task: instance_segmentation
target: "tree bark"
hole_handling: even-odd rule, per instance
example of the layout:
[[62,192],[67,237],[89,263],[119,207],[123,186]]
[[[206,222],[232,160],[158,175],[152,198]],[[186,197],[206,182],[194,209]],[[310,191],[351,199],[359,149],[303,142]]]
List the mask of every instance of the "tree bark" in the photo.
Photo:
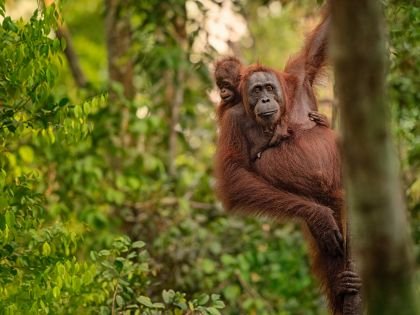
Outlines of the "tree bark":
[[343,140],[344,168],[347,203],[350,210],[352,241],[355,257],[360,266],[363,283],[363,297],[368,314],[372,315],[417,314],[414,296],[413,282],[414,278],[412,252],[395,151],[392,142],[390,131],[390,110],[386,103],[385,82],[386,59],[384,31],[380,1],[372,0],[356,1],[337,0],[331,1],[333,18],[332,33],[332,55],[335,68],[335,76],[340,107]]

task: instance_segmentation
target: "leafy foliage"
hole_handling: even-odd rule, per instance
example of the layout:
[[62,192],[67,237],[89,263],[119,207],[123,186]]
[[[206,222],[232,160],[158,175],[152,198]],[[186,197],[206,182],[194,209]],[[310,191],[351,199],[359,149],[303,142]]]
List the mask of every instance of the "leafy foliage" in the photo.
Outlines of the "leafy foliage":
[[[418,44],[420,37],[420,9],[403,1],[389,1],[388,5],[387,16],[390,27],[390,49],[391,51],[389,80],[390,92],[389,92],[394,111],[395,121],[394,128],[399,140],[399,147],[406,189],[407,201],[411,215],[413,219],[412,224],[416,244],[419,244],[420,238],[420,179],[418,175],[420,171],[420,109],[418,105],[420,102],[420,94],[418,86],[420,85],[420,48]],[[417,245],[416,259],[420,260],[420,249]]]
[[[23,313],[33,314],[62,313],[97,313],[106,314],[121,310],[134,310],[138,314],[158,314],[171,310],[176,314],[196,310],[201,314],[219,314],[218,309],[225,307],[217,295],[207,298],[188,300],[184,294],[170,290],[162,292],[161,302],[153,302],[146,295],[150,280],[149,256],[142,241],[131,242],[129,237],[110,231],[97,238],[92,237],[96,230],[111,222],[100,212],[105,201],[119,203],[122,199],[121,193],[111,187],[105,190],[105,195],[94,208],[91,202],[100,192],[95,187],[103,177],[103,172],[100,168],[102,155],[91,157],[85,153],[92,148],[94,119],[107,105],[107,97],[100,94],[75,105],[68,97],[54,94],[55,83],[63,64],[61,53],[66,43],[48,36],[57,25],[58,14],[54,5],[41,10],[36,10],[28,22],[22,20],[14,21],[8,16],[4,17],[0,31],[0,38],[2,42],[0,84],[2,151],[1,162],[1,190],[0,199],[2,206],[0,217],[1,288],[0,292],[2,313],[10,314]],[[134,190],[140,185],[134,178],[128,178],[128,185]],[[118,177],[118,183],[125,186],[125,178]],[[106,248],[95,250],[92,244],[97,241],[101,244],[95,248]]]
[[[185,1],[126,1],[121,12],[131,25],[132,45],[127,56],[118,62],[134,61],[133,78],[136,92],[132,100],[124,97],[124,85],[120,82],[110,82],[106,75],[108,62],[105,46],[103,3],[99,0],[63,2],[59,15],[57,6],[40,7],[27,19],[13,19],[5,11],[4,1],[0,1],[0,112],[0,296],[0,312],[7,314],[221,314],[324,314],[325,308],[310,274],[301,234],[294,225],[278,225],[264,220],[244,219],[225,215],[213,194],[212,166],[215,138],[214,108],[207,97],[212,85],[207,65],[215,58],[214,49],[208,44],[199,52],[193,44],[207,34],[203,22],[210,14],[201,1],[194,0],[199,15],[188,14]],[[411,72],[408,80],[399,73],[407,60],[419,61],[413,49],[404,49],[406,40],[414,46],[416,36],[397,32],[397,24],[392,24],[391,37],[395,52],[390,80],[395,103],[407,104],[401,110],[397,126],[407,140],[407,171],[415,165],[415,106],[418,96],[415,91],[416,67],[407,67]],[[61,22],[60,15],[66,21],[82,68],[90,84],[82,89],[75,87],[63,50],[69,44],[54,37],[54,31]],[[292,15],[303,14],[289,7],[278,16],[267,16],[265,23],[250,25],[254,33],[273,38],[278,35],[272,26],[281,23],[288,45],[295,47]],[[173,99],[179,89],[183,97],[175,130],[177,142],[175,154],[169,150]],[[245,14],[254,8],[270,6],[270,2],[252,3],[234,1],[235,9]],[[275,54],[261,56],[275,63],[276,47],[261,46],[259,54],[272,49]],[[412,27],[403,19],[399,28]],[[411,6],[407,6],[407,15],[417,11]],[[175,164],[175,174],[169,171],[169,163]],[[182,71],[184,80],[178,80]]]

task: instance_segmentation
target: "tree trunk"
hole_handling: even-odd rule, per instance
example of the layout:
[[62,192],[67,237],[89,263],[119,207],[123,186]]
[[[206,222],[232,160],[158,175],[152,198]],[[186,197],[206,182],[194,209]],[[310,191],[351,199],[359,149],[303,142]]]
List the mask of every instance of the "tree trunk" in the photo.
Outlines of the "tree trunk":
[[332,33],[332,55],[335,68],[335,76],[340,107],[343,141],[344,167],[347,203],[350,210],[352,239],[355,257],[360,266],[363,283],[363,297],[369,315],[417,314],[414,297],[413,280],[414,279],[412,254],[405,209],[398,170],[398,165],[391,138],[389,117],[390,111],[386,103],[385,86],[386,54],[385,50],[384,29],[380,1],[374,0],[356,1],[337,0],[331,1],[333,18]]

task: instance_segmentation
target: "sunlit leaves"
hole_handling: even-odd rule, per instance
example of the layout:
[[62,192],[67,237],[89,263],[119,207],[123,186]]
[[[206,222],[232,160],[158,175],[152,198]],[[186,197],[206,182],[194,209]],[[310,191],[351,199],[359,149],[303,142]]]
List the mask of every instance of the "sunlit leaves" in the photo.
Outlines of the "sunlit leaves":
[[[19,130],[22,134],[24,129],[31,128],[48,137],[51,142],[55,141],[54,129],[58,129],[67,117],[72,118],[72,112],[70,107],[56,100],[51,92],[58,75],[58,69],[55,63],[50,61],[62,50],[60,41],[49,37],[51,29],[56,27],[57,13],[53,5],[42,11],[35,11],[28,23],[22,20],[14,21],[9,17],[4,18],[0,32],[0,40],[3,44],[0,53],[0,100],[2,104],[0,112],[0,133],[15,133]],[[71,127],[75,129],[82,128],[81,133],[86,134],[88,130],[81,121],[74,121]]]

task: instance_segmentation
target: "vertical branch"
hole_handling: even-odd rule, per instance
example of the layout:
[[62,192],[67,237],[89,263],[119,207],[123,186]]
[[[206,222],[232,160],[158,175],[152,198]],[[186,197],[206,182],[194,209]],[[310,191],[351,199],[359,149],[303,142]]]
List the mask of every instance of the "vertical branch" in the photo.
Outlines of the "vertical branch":
[[133,74],[133,62],[129,55],[129,50],[131,43],[131,31],[129,17],[123,15],[122,5],[120,0],[105,0],[106,8],[106,16],[105,20],[106,34],[106,40],[108,55],[108,67],[109,75],[111,80],[122,84],[124,91],[124,96],[128,99],[132,99],[134,95]]
[[180,108],[184,101],[184,94],[186,74],[185,63],[184,58],[187,58],[188,43],[186,30],[187,14],[185,4],[182,7],[183,14],[178,16],[173,19],[174,35],[176,41],[181,51],[180,60],[178,60],[178,66],[175,70],[174,81],[174,95],[173,100],[171,103],[171,116],[170,129],[169,142],[168,167],[170,176],[174,177],[176,174],[175,160],[177,155],[177,131],[179,124]]
[[[66,47],[64,51],[65,55],[73,77],[78,87],[82,88],[87,85],[87,81],[85,76],[82,70],[76,53],[71,38],[70,34],[67,28],[64,24],[60,13],[58,20],[58,26],[55,32],[58,39],[64,39],[66,43]],[[49,6],[53,4],[55,0],[44,0],[44,5]]]
[[181,66],[176,72],[176,78],[174,84],[175,88],[173,101],[171,105],[171,120],[170,124],[169,147],[169,154],[168,158],[169,174],[173,177],[176,173],[175,160],[177,153],[177,132],[179,121],[180,108],[184,100],[184,91],[185,71]]
[[393,146],[390,132],[389,109],[386,103],[385,88],[385,73],[386,67],[384,31],[380,1],[372,0],[358,1],[337,0],[331,1],[333,16],[332,39],[332,53],[335,69],[336,86],[341,108],[344,159],[347,199],[352,219],[353,242],[356,256],[361,264],[361,272],[364,285],[364,293],[368,314],[374,315],[403,314],[412,315],[417,314],[414,297],[413,284],[413,262],[405,210],[398,171],[398,165]]
[[[111,83],[115,82],[121,85],[123,89],[123,96],[128,100],[133,100],[135,93],[133,80],[134,66],[133,61],[129,53],[131,42],[131,30],[129,16],[124,16],[128,13],[123,11],[122,0],[105,0],[106,14],[105,22],[106,32],[106,40],[108,55],[108,70]],[[121,119],[120,137],[123,146],[129,145],[130,139],[128,132],[129,118],[129,109],[121,100],[113,89],[110,89],[109,96],[111,102],[120,106],[122,118]]]
[[67,60],[73,77],[78,87],[82,88],[87,86],[87,80],[82,70],[76,53],[71,38],[69,31],[65,25],[60,25],[56,31],[56,36],[60,39],[64,39],[66,43],[66,47],[64,51]]

